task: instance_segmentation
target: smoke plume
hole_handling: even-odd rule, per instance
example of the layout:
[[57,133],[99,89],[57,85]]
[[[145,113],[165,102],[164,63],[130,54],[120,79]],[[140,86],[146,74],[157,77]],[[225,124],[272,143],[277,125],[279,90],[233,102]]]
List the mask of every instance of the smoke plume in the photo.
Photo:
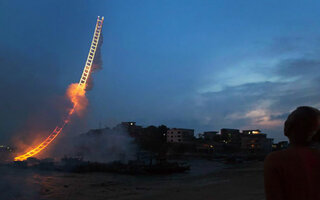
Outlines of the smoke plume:
[[91,72],[88,78],[87,83],[86,90],[88,91],[92,89],[94,84],[93,81],[93,76],[92,78],[93,73],[94,73],[102,69],[102,63],[103,65],[101,51],[101,47],[103,43],[103,37],[102,33],[101,33],[99,41],[97,47],[94,59],[93,60],[92,66],[91,68]]
[[70,84],[67,90],[66,95],[67,97],[75,107],[75,112],[80,116],[82,115],[88,104],[88,100],[85,95],[85,90],[79,87],[78,88],[78,83],[72,83],[74,84]]
[[73,141],[74,145],[74,154],[83,157],[83,159],[88,161],[105,162],[117,161],[118,160],[125,162],[134,159],[136,155],[136,147],[132,137],[130,137],[126,131],[122,129],[113,129],[105,128],[103,129],[90,130],[88,133],[83,134],[79,136]]

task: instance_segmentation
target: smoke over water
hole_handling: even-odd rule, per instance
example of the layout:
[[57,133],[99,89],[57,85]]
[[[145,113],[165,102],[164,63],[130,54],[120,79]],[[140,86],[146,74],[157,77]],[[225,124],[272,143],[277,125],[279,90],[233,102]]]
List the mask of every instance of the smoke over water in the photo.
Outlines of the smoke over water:
[[64,156],[79,157],[86,161],[101,162],[107,163],[106,162],[118,161],[127,162],[128,160],[132,160],[136,158],[137,147],[133,139],[124,129],[120,128],[104,128],[102,129],[95,129],[91,130],[86,133],[79,135],[70,137],[66,137],[59,141],[56,147],[52,153],[55,157],[60,158]]

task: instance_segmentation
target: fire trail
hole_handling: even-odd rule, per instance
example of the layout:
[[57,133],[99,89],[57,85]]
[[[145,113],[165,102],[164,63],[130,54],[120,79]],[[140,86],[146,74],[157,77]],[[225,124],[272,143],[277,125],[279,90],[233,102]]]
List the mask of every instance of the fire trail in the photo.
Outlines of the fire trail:
[[93,38],[91,44],[90,49],[85,65],[82,75],[78,84],[72,84],[70,85],[67,93],[73,105],[67,114],[67,116],[63,122],[55,128],[49,136],[40,144],[36,147],[24,154],[18,156],[13,159],[16,161],[22,161],[37,154],[47,147],[62,131],[65,126],[70,122],[70,118],[77,109],[77,105],[79,107],[80,102],[81,98],[85,97],[87,82],[90,75],[97,48],[98,48],[99,41],[102,29],[103,22],[105,17],[100,17],[98,16]]

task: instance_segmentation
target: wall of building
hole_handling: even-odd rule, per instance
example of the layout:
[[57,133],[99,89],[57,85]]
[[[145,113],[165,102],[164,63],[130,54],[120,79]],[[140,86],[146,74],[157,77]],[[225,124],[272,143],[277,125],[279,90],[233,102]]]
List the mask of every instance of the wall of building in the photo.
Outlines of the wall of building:
[[272,150],[272,144],[273,140],[269,138],[267,138],[265,134],[253,134],[251,135],[243,135],[241,138],[241,149],[246,151],[261,152],[271,152]]
[[189,143],[193,141],[194,135],[194,130],[192,129],[184,129],[178,128],[180,129],[174,128],[168,130],[166,135],[167,137],[167,142],[170,143]]

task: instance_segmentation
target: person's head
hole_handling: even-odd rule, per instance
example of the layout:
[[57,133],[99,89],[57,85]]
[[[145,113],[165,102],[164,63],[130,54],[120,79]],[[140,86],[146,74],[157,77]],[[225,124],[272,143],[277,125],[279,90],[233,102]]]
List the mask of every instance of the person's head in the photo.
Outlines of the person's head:
[[319,130],[320,124],[320,112],[318,109],[311,107],[305,106],[301,106],[303,107],[299,107],[290,114],[285,122],[284,129],[284,133],[289,139],[291,144],[296,145],[300,145],[304,146],[309,144],[311,142],[312,138],[317,132]]

